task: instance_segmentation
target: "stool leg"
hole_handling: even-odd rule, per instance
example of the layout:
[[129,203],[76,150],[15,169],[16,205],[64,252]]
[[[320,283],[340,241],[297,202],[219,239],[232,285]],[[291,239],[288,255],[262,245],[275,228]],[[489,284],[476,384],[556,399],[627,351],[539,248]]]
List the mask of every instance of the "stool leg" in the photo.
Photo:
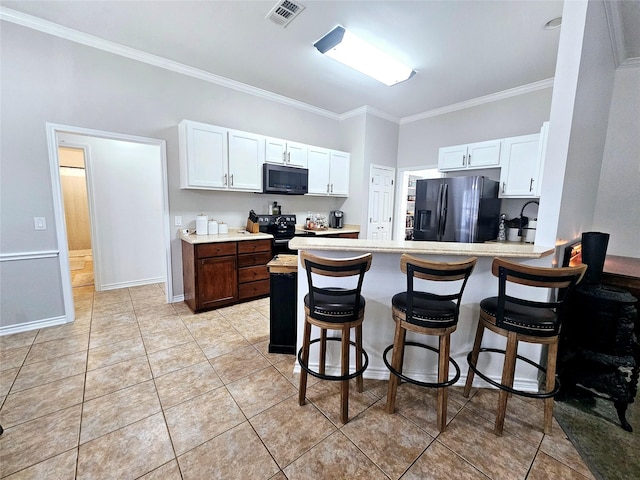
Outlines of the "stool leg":
[[[362,346],[362,323],[356,327],[356,357],[355,362],[356,366],[356,370],[361,370],[363,361],[362,354],[363,349]],[[358,392],[361,393],[364,391],[363,373],[356,378]]]
[[[474,345],[472,350],[471,363],[476,367],[483,336],[484,330],[483,320],[479,319]],[[464,397],[468,398],[471,390],[474,377],[475,373],[470,367],[468,371],[464,389],[463,394]]]
[[321,338],[320,345],[320,354],[319,373],[323,375],[325,374],[326,357],[326,353],[327,331],[325,328],[321,328],[320,337]]
[[[350,329],[348,325],[342,327],[342,335],[341,344],[342,348],[341,357],[341,375],[347,375],[349,372],[349,351]],[[341,380],[341,410],[340,419],[342,423],[347,423],[348,419],[348,414],[349,380]]]
[[[441,383],[448,381],[450,346],[450,334],[439,336],[439,354],[438,377],[438,382]],[[437,389],[437,424],[440,432],[444,431],[446,427],[447,417],[447,407],[448,387],[442,387]]]
[[[400,319],[396,319],[396,326],[394,338],[394,342],[391,365],[397,372],[402,372],[403,357],[406,334],[406,330],[402,327]],[[390,372],[389,379],[387,400],[386,409],[386,413],[394,413],[397,390],[400,378]]]
[[[304,328],[302,353],[301,358],[303,363],[308,367],[309,361],[310,337],[311,335],[311,324],[305,320]],[[300,377],[299,400],[299,405],[302,406],[305,404],[306,389],[307,383],[307,371],[301,368]]]
[[[548,345],[547,365],[546,382],[546,388],[545,392],[550,392],[555,387],[555,377],[558,346],[558,342],[557,338],[554,342]],[[544,400],[544,434],[550,434],[552,429],[552,423],[554,403],[554,398],[551,397]]]
[[[514,332],[508,332],[507,343],[501,384],[511,388],[513,386],[518,342],[517,339],[517,334]],[[500,390],[499,395],[498,408],[495,425],[495,431],[496,435],[501,436],[503,431],[504,421],[506,414],[507,401],[510,393],[504,390]]]

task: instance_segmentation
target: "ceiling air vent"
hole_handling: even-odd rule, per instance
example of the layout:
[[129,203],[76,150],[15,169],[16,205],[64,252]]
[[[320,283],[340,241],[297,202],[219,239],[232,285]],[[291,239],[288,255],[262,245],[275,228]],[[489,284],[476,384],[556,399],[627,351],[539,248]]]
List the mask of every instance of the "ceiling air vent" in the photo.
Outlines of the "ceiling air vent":
[[305,7],[299,3],[288,0],[284,0],[277,3],[265,17],[269,19],[273,22],[285,28],[297,15],[303,11]]

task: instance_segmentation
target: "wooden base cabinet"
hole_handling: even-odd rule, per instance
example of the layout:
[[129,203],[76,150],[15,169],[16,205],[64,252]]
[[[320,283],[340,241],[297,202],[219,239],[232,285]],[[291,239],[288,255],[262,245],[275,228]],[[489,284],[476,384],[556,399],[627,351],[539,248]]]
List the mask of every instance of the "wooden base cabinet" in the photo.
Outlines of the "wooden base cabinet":
[[219,242],[204,244],[193,244],[183,241],[182,248],[184,295],[185,301],[192,311],[196,312],[213,309],[264,296],[269,295],[269,276],[266,264],[271,260],[271,240],[257,240],[255,241],[227,242]]

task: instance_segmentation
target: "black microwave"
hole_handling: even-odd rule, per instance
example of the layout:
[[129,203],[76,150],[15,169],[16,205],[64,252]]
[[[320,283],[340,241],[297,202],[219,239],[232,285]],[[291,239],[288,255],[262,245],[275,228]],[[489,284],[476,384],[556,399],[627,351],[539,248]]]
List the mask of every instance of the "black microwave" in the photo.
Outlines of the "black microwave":
[[308,169],[274,164],[263,163],[263,193],[294,194],[300,195],[308,193]]

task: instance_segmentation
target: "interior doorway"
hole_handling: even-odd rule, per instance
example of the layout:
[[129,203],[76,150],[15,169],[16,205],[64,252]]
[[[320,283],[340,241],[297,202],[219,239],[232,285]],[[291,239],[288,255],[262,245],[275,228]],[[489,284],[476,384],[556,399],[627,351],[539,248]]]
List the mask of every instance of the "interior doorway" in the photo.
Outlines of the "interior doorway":
[[398,187],[396,201],[396,219],[393,238],[396,240],[413,240],[413,235],[415,200],[415,183],[418,179],[433,178],[439,178],[443,175],[438,171],[437,167],[412,167],[398,170],[397,181]]
[[[161,140],[51,124],[47,125],[55,219],[66,322],[75,320],[72,279],[72,268],[76,263],[74,253],[89,250],[95,291],[99,291],[151,284],[163,284],[167,302],[171,302],[173,297],[171,266],[168,190],[165,141]],[[66,219],[68,213],[65,204],[76,200],[65,200],[62,184],[70,177],[76,178],[76,183],[81,183],[82,170],[84,170],[89,220],[78,213],[78,219]],[[77,149],[83,150],[84,169],[80,168],[79,159],[66,173],[64,181],[60,170],[63,165],[61,158],[67,153],[78,155]],[[83,224],[84,238],[67,229]],[[90,244],[90,249],[81,248],[87,245],[87,239]],[[91,231],[86,235],[86,223]],[[82,258],[87,263],[88,255]]]
[[71,282],[74,289],[84,288],[94,291],[94,276],[90,218],[86,171],[86,153],[84,148],[74,147],[59,147],[58,150],[60,178],[63,200],[65,221],[67,233],[67,244],[69,252],[69,267],[71,274]]

